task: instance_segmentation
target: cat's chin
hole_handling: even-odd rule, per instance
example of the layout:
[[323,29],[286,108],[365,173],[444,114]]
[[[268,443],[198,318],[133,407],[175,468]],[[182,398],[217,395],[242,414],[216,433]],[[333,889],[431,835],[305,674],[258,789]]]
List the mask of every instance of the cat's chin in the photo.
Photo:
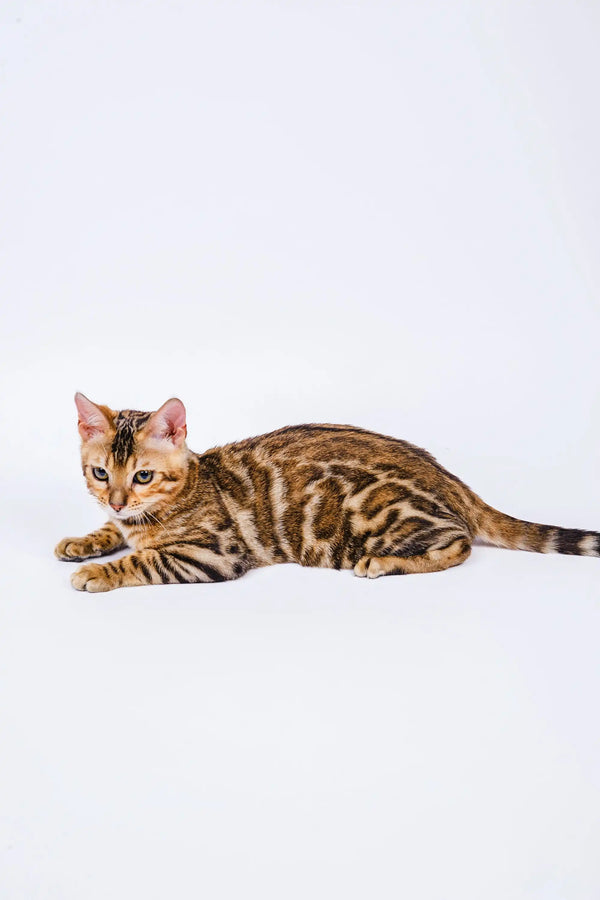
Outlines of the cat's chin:
[[108,513],[109,517],[114,521],[124,522],[125,521],[129,521],[133,523],[139,522],[140,524],[143,520],[145,510],[125,510],[117,512],[111,509]]

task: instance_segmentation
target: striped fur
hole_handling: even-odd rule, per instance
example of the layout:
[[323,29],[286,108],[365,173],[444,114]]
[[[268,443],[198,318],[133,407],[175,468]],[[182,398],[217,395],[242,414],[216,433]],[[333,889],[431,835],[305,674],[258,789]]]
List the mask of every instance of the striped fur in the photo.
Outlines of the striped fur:
[[[290,427],[198,454],[187,450],[180,401],[170,401],[156,413],[114,412],[84,399],[89,406],[80,407],[83,469],[90,491],[108,511],[112,521],[88,536],[61,540],[55,551],[59,559],[74,560],[101,556],[128,546],[133,552],[117,560],[83,565],[72,576],[72,584],[79,590],[102,591],[124,586],[225,581],[236,578],[253,568],[284,562],[353,570],[360,577],[440,571],[466,561],[475,536],[501,547],[600,557],[600,534],[520,521],[491,508],[425,451],[406,442],[350,426],[317,424]],[[150,485],[136,484],[132,478],[139,469],[154,472]],[[92,473],[96,466],[108,472],[108,482],[98,481]]]

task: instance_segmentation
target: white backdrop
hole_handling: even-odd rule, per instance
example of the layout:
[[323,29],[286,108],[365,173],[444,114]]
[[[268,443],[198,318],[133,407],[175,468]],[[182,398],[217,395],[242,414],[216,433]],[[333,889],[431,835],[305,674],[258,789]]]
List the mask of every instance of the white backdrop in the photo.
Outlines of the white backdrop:
[[599,636],[600,564],[597,559],[541,556],[477,547],[466,565],[443,574],[363,581],[344,573],[275,566],[230,584],[122,590],[106,595],[79,595],[69,586],[70,567],[51,558],[59,537],[87,532],[101,521],[80,479],[73,393],[77,389],[112,407],[156,408],[174,393],[189,407],[189,444],[195,450],[302,421],[349,421],[425,445],[495,507],[537,521],[599,530],[600,134],[598,119],[600,12],[598,5],[555,2],[257,2],[32,1],[2,4],[0,71],[2,479],[0,650],[0,883],[3,900],[129,900],[133,898],[399,898],[415,900],[595,900],[600,892]]

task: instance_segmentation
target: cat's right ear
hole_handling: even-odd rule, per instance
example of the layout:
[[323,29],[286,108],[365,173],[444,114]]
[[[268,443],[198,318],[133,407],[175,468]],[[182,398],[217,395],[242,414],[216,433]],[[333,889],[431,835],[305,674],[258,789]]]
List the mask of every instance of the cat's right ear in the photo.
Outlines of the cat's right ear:
[[110,423],[103,408],[96,405],[81,393],[77,392],[75,395],[75,402],[78,413],[78,429],[82,440],[87,441],[99,437],[107,432],[110,428]]

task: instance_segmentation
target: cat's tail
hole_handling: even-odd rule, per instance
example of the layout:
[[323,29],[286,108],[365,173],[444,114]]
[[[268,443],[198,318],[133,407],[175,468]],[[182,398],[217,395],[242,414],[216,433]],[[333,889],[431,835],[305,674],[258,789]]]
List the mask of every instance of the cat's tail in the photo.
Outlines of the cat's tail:
[[538,524],[514,518],[502,513],[483,502],[480,498],[476,496],[474,515],[475,535],[485,541],[499,547],[545,553],[555,552],[565,554],[600,557],[600,533],[590,531]]

